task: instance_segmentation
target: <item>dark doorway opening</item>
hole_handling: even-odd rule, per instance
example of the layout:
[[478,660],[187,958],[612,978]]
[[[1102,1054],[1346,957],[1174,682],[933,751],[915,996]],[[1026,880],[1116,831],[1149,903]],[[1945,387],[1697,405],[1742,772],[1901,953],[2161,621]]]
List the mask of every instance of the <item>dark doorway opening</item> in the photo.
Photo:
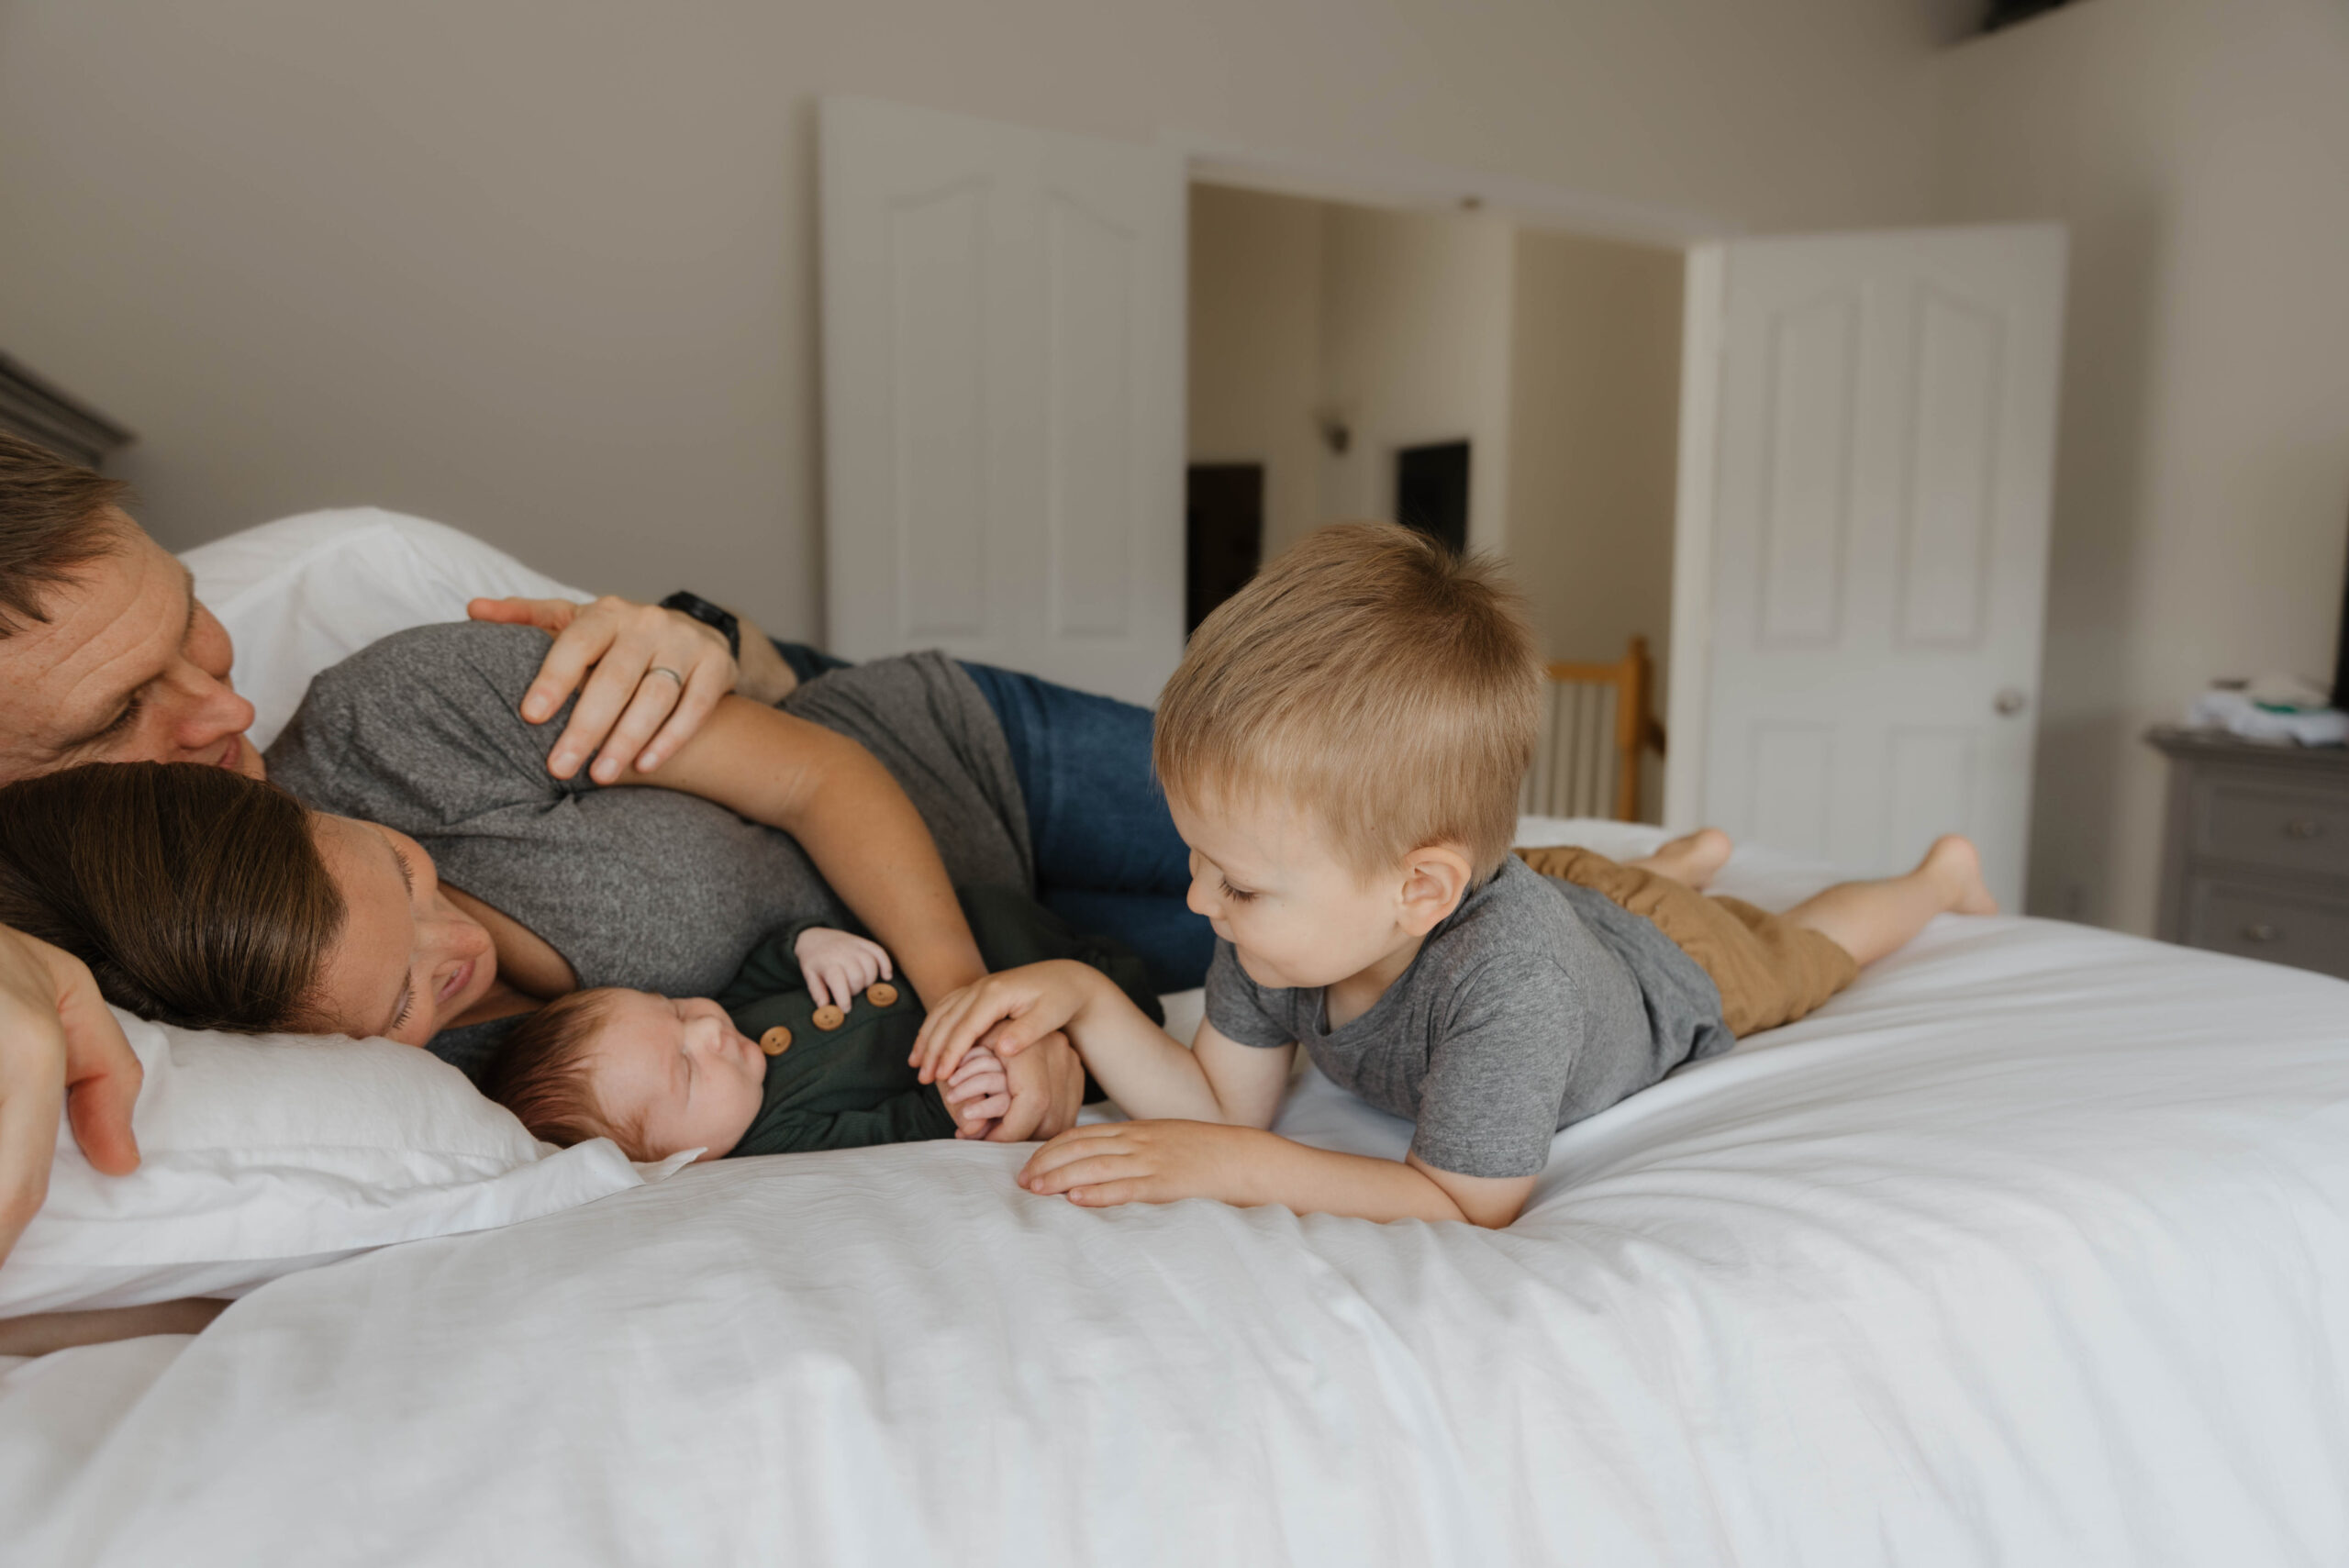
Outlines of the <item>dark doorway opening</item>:
[[1186,635],[1196,629],[1208,614],[1248,583],[1262,563],[1264,470],[1261,463],[1195,463],[1188,466],[1186,484]]
[[1400,449],[1396,455],[1396,517],[1398,522],[1439,540],[1456,554],[1466,552],[1470,471],[1470,442],[1461,440]]

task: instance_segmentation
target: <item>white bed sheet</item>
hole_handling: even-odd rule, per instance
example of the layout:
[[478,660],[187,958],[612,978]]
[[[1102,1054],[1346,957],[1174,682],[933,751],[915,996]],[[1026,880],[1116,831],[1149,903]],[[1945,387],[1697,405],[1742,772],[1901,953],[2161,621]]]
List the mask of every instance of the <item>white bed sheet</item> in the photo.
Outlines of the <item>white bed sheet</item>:
[[[2349,984],[2047,921],[1947,919],[1805,1023],[1750,1041],[1561,1135],[1532,1207],[1508,1233],[1186,1205],[1090,1214],[1011,1186],[1021,1151],[953,1143],[722,1163],[510,1230],[402,1246],[264,1286],[198,1338],[68,1353],[0,1373],[0,1532],[10,1563],[792,1562],[860,1563],[2318,1563],[2349,1560]],[[1307,1075],[1282,1129],[1330,1146],[1397,1153],[1406,1129]],[[1742,853],[1722,888],[1784,904],[1818,880],[1805,868]],[[1638,836],[1600,825],[1550,825],[1536,836],[1636,849]]]

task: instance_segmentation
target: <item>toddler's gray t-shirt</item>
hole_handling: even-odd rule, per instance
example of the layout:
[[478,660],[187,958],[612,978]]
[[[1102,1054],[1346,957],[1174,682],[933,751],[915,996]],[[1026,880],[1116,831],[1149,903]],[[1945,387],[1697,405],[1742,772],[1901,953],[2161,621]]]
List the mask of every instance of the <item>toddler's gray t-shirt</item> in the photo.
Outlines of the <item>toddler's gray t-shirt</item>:
[[1411,964],[1366,1013],[1330,1031],[1322,990],[1263,988],[1246,975],[1230,943],[1219,941],[1206,983],[1206,1019],[1241,1044],[1269,1049],[1297,1042],[1332,1082],[1375,1106],[1417,1122],[1411,1150],[1432,1168],[1475,1177],[1527,1176],[1543,1170],[1553,1132],[1651,1085],[1681,1062],[1718,1053],[1731,1045],[1717,986],[1698,964],[1655,925],[1590,889],[1539,874],[1513,855],[1428,937]]

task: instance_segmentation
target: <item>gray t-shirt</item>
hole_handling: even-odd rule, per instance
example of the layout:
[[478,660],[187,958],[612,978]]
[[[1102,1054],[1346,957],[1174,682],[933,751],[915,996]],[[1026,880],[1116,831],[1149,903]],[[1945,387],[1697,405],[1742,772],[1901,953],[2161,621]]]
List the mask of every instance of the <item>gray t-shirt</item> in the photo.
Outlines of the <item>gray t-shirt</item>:
[[[271,777],[315,808],[391,825],[420,840],[448,883],[505,912],[544,939],[572,964],[581,986],[625,985],[675,995],[711,995],[729,982],[761,935],[800,919],[849,924],[849,914],[794,839],[697,797],[654,787],[598,788],[584,773],[564,782],[548,775],[544,761],[569,717],[569,706],[542,726],[524,723],[517,710],[550,645],[533,628],[462,623],[422,628],[388,637],[319,675],[266,758]],[[809,682],[785,700],[784,709],[865,744],[899,781],[939,844],[950,878],[960,885],[1033,886],[1023,799],[999,724],[968,674],[941,654],[926,653],[873,662]]]
[[1330,1031],[1322,990],[1263,988],[1249,978],[1229,943],[1219,941],[1206,983],[1206,1019],[1229,1039],[1259,1048],[1301,1043],[1316,1065],[1344,1090],[1417,1124],[1411,1150],[1434,1169],[1476,1177],[1528,1176],[1544,1169],[1553,1132],[1651,1085],[1681,1062],[1718,1053],[1731,1045],[1717,987],[1700,967],[1656,926],[1591,890],[1535,873],[1514,855],[1428,936],[1411,964],[1366,1013]]

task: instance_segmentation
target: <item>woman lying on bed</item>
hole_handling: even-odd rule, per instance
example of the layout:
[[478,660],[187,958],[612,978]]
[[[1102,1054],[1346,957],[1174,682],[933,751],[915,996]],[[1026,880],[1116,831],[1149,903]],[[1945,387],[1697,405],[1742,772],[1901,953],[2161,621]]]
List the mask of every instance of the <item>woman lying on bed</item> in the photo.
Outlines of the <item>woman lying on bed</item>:
[[[120,856],[74,852],[169,803],[180,843],[234,842],[239,808],[225,772],[216,789],[135,764],[75,770],[0,790],[0,919],[83,958],[118,1003],[186,1027],[334,1031],[425,1044],[470,1071],[484,1065],[511,1020],[575,988],[616,985],[674,995],[708,995],[729,980],[759,936],[793,922],[862,923],[895,954],[903,977],[930,1002],[985,973],[952,892],[953,884],[1033,885],[1025,815],[1012,763],[968,676],[937,654],[883,661],[809,681],[776,709],[729,696],[650,782],[631,773],[610,786],[550,775],[545,755],[562,724],[527,725],[518,712],[547,641],[536,629],[474,623],[421,628],[385,639],[321,675],[267,758],[271,779],[317,812],[313,836],[328,888],[296,866],[228,854],[124,871]],[[1082,1092],[1082,1072],[1065,1047],[1015,1081],[996,1137],[1019,1140],[1069,1125]],[[195,919],[220,938],[199,962],[184,939],[189,919],[222,903],[300,916],[261,944],[233,923]],[[290,878],[266,890],[217,879]],[[168,916],[148,906],[164,894],[179,906]]]

